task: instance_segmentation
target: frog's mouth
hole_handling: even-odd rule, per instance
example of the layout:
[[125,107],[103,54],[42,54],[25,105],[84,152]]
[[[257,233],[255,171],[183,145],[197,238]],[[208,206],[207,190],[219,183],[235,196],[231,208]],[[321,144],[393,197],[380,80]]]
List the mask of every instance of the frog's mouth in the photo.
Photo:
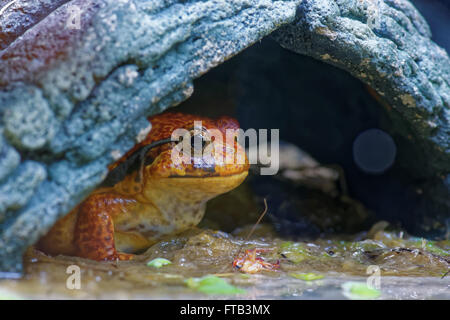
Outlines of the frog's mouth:
[[193,162],[187,166],[185,175],[170,174],[169,178],[176,178],[178,177],[183,178],[202,177],[207,178],[205,177],[221,176],[216,170],[216,164],[214,163],[214,159],[211,161],[206,161],[202,158],[193,159]]
[[183,174],[171,174],[167,177],[172,179],[177,178],[185,179],[192,178],[202,178],[204,179],[214,177],[227,177],[241,174],[241,173],[249,171],[246,165],[242,165],[238,168],[241,168],[228,171],[224,170],[215,170],[221,168],[213,164],[207,164],[201,163],[196,165],[192,164],[186,167]]
[[244,173],[247,175],[248,173],[248,169],[246,165],[243,165],[238,168],[229,171],[225,170],[218,171],[215,166],[208,167],[194,168],[189,168],[191,167],[186,168],[183,174],[177,174],[173,173],[167,176],[167,178],[174,179],[191,179],[195,178],[204,179],[219,177],[227,178],[228,177],[238,176]]
[[175,190],[184,190],[183,192],[187,191],[191,194],[199,194],[203,197],[208,198],[230,191],[240,185],[244,181],[248,174],[248,171],[242,171],[242,172],[224,176],[215,175],[217,176],[172,176],[168,179],[158,179],[151,182],[154,186],[158,185],[162,189],[171,190],[172,193]]
[[209,178],[218,177],[229,177],[241,174],[242,172],[238,173],[222,174],[215,172],[214,168],[211,172],[203,171],[202,170],[202,174],[198,174],[196,175],[192,174],[180,175],[171,175],[167,178],[175,179],[178,178],[182,179],[199,178],[205,179]]

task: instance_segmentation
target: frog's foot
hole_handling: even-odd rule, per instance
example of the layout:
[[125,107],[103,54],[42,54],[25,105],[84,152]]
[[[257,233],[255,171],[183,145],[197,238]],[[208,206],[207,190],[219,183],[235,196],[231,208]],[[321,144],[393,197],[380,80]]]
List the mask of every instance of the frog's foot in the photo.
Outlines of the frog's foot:
[[124,199],[117,195],[104,193],[106,194],[96,194],[92,195],[85,200],[79,208],[77,224],[76,223],[74,240],[77,250],[77,256],[94,260],[100,261],[104,260],[108,261],[123,260],[128,260],[132,259],[133,255],[124,253],[117,252],[114,237],[114,226],[112,217],[126,210],[126,206],[130,203],[129,199]]

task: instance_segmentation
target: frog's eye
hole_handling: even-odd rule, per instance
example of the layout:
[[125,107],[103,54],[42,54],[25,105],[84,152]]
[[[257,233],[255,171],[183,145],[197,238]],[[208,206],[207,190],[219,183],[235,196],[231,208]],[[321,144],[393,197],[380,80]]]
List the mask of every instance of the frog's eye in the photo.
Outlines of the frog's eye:
[[211,138],[210,135],[208,131],[205,127],[191,127],[190,130],[191,137],[190,140],[190,144],[193,152],[195,153],[195,148],[197,147],[202,149],[197,151],[203,151],[207,145],[208,146],[211,142]]
[[205,148],[208,143],[208,142],[202,135],[198,134],[196,135],[191,136],[191,141],[190,141],[192,149],[193,149],[197,146],[201,146],[202,150]]

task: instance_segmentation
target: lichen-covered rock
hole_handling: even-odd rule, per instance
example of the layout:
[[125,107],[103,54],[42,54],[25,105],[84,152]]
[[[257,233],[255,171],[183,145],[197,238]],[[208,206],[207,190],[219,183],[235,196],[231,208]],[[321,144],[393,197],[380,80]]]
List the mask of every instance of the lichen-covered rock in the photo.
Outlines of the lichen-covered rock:
[[9,0],[0,0],[0,24],[1,28],[0,45],[0,50],[4,49],[27,30],[46,17],[49,13],[70,0],[36,0],[32,1],[24,0],[17,0],[13,1]]
[[[282,45],[297,52],[315,57],[344,68],[376,89],[395,109],[408,132],[421,148],[418,154],[430,160],[430,166],[424,176],[449,173],[449,59],[445,52],[430,41],[428,27],[408,0],[365,1],[349,0],[233,0],[179,0],[88,0],[56,1],[30,0],[17,2],[4,10],[0,22],[0,145],[0,254],[0,270],[21,270],[21,257],[26,247],[33,243],[62,215],[75,205],[105,177],[108,164],[119,157],[150,129],[144,117],[159,112],[188,98],[194,89],[191,81],[275,30],[281,28],[274,36]],[[371,13],[380,6],[382,15]],[[381,17],[381,24],[371,18]],[[7,1],[1,1],[2,9]]]

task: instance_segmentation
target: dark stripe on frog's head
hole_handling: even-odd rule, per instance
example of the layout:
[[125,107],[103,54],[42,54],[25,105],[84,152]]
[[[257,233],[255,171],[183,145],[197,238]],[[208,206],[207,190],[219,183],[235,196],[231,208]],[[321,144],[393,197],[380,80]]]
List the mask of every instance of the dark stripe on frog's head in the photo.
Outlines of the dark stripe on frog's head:
[[[155,160],[149,156],[149,152],[152,148],[160,146],[164,144],[172,142],[170,138],[156,141],[148,145],[145,145],[135,150],[132,154],[128,156],[126,160],[119,163],[115,168],[110,171],[105,179],[99,187],[112,187],[119,182],[125,179],[125,177],[141,169],[142,165],[146,166],[152,163]],[[140,175],[137,175],[137,179],[139,179]]]

